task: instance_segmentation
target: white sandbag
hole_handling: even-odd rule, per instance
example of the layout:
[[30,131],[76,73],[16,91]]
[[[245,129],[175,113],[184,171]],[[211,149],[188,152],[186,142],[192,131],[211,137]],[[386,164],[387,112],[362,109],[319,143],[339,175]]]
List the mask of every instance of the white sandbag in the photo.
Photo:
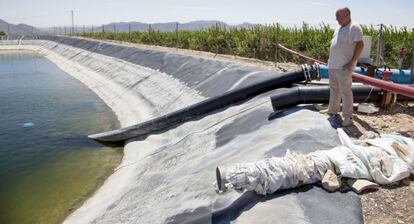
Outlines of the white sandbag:
[[[338,129],[338,134],[342,144],[351,150],[353,154],[357,156],[365,165],[374,181],[379,184],[389,184],[403,179],[410,176],[411,171],[408,165],[400,158],[392,147],[391,148],[392,143],[396,141],[396,139],[391,137],[383,137],[366,141],[374,146],[362,146],[354,144],[351,140],[342,129]],[[368,179],[367,177],[362,179]]]
[[372,179],[369,171],[359,157],[354,154],[352,150],[345,146],[339,146],[330,150],[322,151],[322,153],[326,154],[335,167],[338,172],[337,173],[344,177],[352,178],[357,179],[366,179],[370,180]]
[[331,167],[329,160],[324,157],[317,159],[318,169],[311,157],[317,157],[317,154],[309,155],[303,155],[291,154],[287,152],[285,157],[279,157],[271,158],[251,163],[241,163],[226,167],[225,176],[225,180],[233,187],[237,190],[252,190],[261,195],[271,194],[278,190],[297,187],[303,185],[317,182],[321,180],[323,176],[320,172],[325,173],[327,168]]
[[386,135],[381,135],[381,138],[367,140],[367,143],[382,148],[391,154],[392,154],[398,157],[404,161],[408,166],[411,171],[412,174],[414,174],[414,142],[412,139],[405,137],[396,135],[384,134]]

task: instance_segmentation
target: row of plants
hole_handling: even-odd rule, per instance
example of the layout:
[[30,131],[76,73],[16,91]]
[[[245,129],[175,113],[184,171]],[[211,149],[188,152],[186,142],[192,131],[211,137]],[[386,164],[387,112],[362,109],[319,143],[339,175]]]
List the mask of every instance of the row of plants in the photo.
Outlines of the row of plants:
[[[145,44],[213,52],[213,53],[234,55],[270,61],[302,63],[301,59],[295,58],[288,54],[277,49],[276,45],[278,42],[287,47],[323,61],[327,61],[329,53],[329,48],[334,29],[328,25],[324,24],[317,26],[313,26],[303,23],[301,27],[286,27],[275,24],[263,26],[261,25],[248,28],[228,28],[222,25],[218,24],[207,29],[193,31],[179,30],[172,32],[165,32],[154,30],[150,27],[146,32],[88,32],[82,33],[82,36],[93,38],[114,40]],[[404,48],[407,54],[403,63],[403,68],[409,68],[414,49],[414,29],[410,30],[405,27],[399,28],[392,26],[384,27],[384,61],[391,67],[397,67],[400,49]],[[371,58],[376,59],[377,38],[379,33],[378,27],[370,26],[362,26],[364,34],[372,37]]]

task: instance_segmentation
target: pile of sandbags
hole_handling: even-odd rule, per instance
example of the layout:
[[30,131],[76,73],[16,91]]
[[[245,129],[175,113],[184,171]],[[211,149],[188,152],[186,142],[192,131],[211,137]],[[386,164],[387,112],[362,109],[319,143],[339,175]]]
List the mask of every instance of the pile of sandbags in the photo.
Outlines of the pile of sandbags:
[[397,135],[383,135],[379,138],[366,140],[355,145],[342,129],[338,129],[338,134],[341,141],[342,145],[329,150],[317,151],[304,155],[287,152],[284,157],[275,157],[251,163],[241,163],[235,164],[225,167],[217,167],[216,171],[217,181],[215,184],[219,193],[229,189],[233,189],[241,191],[246,190],[251,190],[262,195],[271,194],[279,190],[299,187],[305,184],[311,184],[321,181],[325,189],[329,191],[336,191],[341,185],[341,178],[351,178],[353,184],[357,180],[364,180],[364,182],[356,182],[356,186],[362,183],[371,183],[365,181],[372,181],[380,185],[393,183],[406,178],[414,173],[414,143],[412,139]]

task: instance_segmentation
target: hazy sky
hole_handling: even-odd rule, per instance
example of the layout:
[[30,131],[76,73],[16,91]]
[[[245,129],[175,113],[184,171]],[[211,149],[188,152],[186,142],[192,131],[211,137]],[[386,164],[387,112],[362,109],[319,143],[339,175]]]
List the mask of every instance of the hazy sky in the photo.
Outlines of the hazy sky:
[[232,24],[238,24],[244,22],[268,24],[278,22],[286,25],[299,24],[303,21],[312,24],[319,24],[323,22],[329,24],[336,24],[334,15],[337,8],[343,6],[350,7],[353,19],[363,24],[377,24],[382,23],[390,25],[414,27],[414,0],[406,0],[381,1],[375,0],[289,0],[285,1],[277,0],[149,0],[143,1],[133,0],[25,0],[0,0],[0,18],[13,24],[24,23],[38,27],[71,25],[70,10],[74,10],[75,20],[75,25],[99,25],[114,22],[126,22],[133,21],[150,23],[161,22],[187,22],[197,20],[220,20]]

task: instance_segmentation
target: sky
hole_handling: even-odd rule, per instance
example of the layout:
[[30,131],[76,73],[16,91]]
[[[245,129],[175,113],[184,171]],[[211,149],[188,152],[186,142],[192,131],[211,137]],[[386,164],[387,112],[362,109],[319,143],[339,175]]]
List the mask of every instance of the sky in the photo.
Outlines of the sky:
[[115,22],[131,22],[131,21],[148,23],[167,22],[177,22],[181,23],[198,20],[219,20],[233,25],[245,22],[265,24],[279,23],[283,25],[296,25],[305,22],[312,25],[325,24],[336,25],[335,12],[339,7],[348,6],[351,10],[353,20],[366,25],[376,25],[382,23],[388,25],[414,27],[414,0],[406,0],[381,1],[373,0],[254,0],[149,0],[143,1],[135,0],[33,0],[0,0],[0,19],[13,24],[23,23],[38,27],[69,26],[71,22],[71,10],[73,10],[75,25],[100,25]]

